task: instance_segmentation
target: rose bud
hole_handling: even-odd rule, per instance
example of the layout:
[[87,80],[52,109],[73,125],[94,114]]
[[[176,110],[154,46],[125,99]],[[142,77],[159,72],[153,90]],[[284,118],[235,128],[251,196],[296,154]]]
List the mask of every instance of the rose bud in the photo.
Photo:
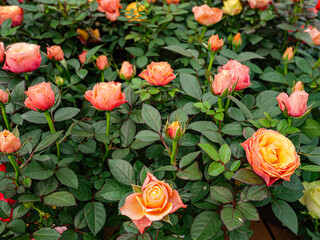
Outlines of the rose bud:
[[317,30],[319,29],[314,28],[313,29],[310,25],[309,28],[307,28],[304,32],[310,33],[309,34],[312,40],[315,45],[320,45],[320,31]]
[[147,69],[140,73],[139,76],[140,77],[146,80],[149,84],[158,86],[162,86],[166,85],[172,81],[177,76],[175,76],[171,67],[169,63],[165,62],[152,62],[151,64],[147,66]]
[[1,64],[4,60],[5,52],[4,43],[2,42],[0,42],[0,62]]
[[84,97],[97,109],[105,111],[110,111],[114,109],[127,102],[125,98],[125,94],[121,92],[121,83],[116,82],[118,83],[111,81],[113,82],[104,82],[98,83],[94,86],[93,90],[89,90],[85,93]]
[[231,15],[231,16],[238,15],[242,10],[242,6],[239,0],[225,0],[224,2],[223,0],[223,5],[224,5],[222,9],[224,14]]
[[237,33],[234,37],[232,41],[232,44],[234,48],[236,48],[240,47],[242,43],[241,34],[239,33]]
[[120,0],[97,0],[97,1],[99,5],[98,11],[105,12],[106,16],[106,18],[110,20],[111,21],[116,21],[117,17],[121,16],[120,15],[120,10],[119,12],[120,7],[121,9],[123,8],[120,3]]
[[177,140],[181,138],[184,133],[184,130],[183,130],[180,122],[179,121],[175,121],[169,125],[168,122],[166,124],[165,133],[167,137],[173,140]]
[[294,89],[295,90],[301,90],[299,91],[304,90],[303,87],[303,85],[301,81],[299,81],[295,84]]
[[180,0],[166,0],[166,3],[169,4],[175,4],[176,5],[180,3]]
[[54,105],[55,101],[55,96],[50,83],[43,82],[28,88],[28,91],[24,93],[28,96],[26,99],[24,103],[27,107],[35,111],[40,110],[44,111],[50,108]]
[[63,78],[60,76],[56,76],[55,78],[55,82],[57,86],[59,86],[63,85],[65,81],[64,78]]
[[231,86],[232,77],[228,70],[224,70],[214,76],[214,80],[211,87],[214,94],[220,96],[228,89],[230,91],[232,91],[232,84]]
[[12,133],[10,131],[6,130],[2,131],[4,132],[0,132],[0,152],[7,153],[13,153],[19,150],[21,146],[20,140]]
[[251,82],[250,81],[249,69],[247,66],[243,65],[237,61],[235,60],[230,60],[218,70],[221,72],[223,70],[228,70],[230,75],[232,76],[232,80],[231,85],[232,87],[236,82],[235,90],[241,90],[249,86],[250,86]]
[[129,80],[134,77],[136,73],[135,69],[132,64],[131,65],[128,61],[124,61],[122,64],[120,71],[120,78],[124,80]]
[[272,0],[247,0],[249,4],[251,9],[257,9],[257,8],[261,9],[265,9],[271,1]]
[[64,53],[60,46],[50,46],[52,47],[47,47],[47,52],[48,58],[51,58],[49,59],[60,61],[64,59]]
[[285,61],[290,60],[293,58],[293,47],[288,47],[283,54],[282,58],[284,62]]
[[145,228],[151,225],[153,221],[157,221],[161,220],[169,214],[177,211],[178,209],[188,207],[182,201],[177,190],[173,190],[171,186],[163,181],[160,181],[154,176],[148,172],[145,180],[141,188],[141,192],[133,193],[126,197],[124,205],[119,209],[122,215],[129,217],[137,227],[142,235]]
[[257,132],[253,133],[252,137],[248,139],[244,142],[240,144],[245,150],[248,162],[252,167],[253,171],[258,175],[263,178],[268,186],[272,185],[276,180],[282,179],[286,181],[290,181],[290,177],[299,166],[300,164],[300,159],[298,155],[295,150],[294,146],[290,140],[281,134],[273,130],[259,129]]
[[220,39],[218,35],[213,35],[209,38],[208,43],[208,47],[211,51],[216,52],[220,50],[223,46],[224,44],[224,40]]
[[10,19],[11,19],[11,27],[14,27],[18,26],[22,23],[23,19],[23,15],[24,13],[23,9],[18,6],[13,5],[11,6],[0,6],[0,26],[5,20]]
[[8,94],[4,91],[0,89],[0,103],[7,103],[8,99]]
[[299,117],[303,115],[307,112],[308,109],[307,104],[309,94],[305,92],[301,86],[301,82],[298,82],[296,85],[297,90],[294,90],[290,97],[285,93],[280,93],[277,98],[278,103],[281,111],[286,111],[287,114],[292,117]]
[[25,43],[21,42],[23,43],[16,43],[8,46],[6,51],[5,52],[6,59],[2,69],[17,73],[31,72],[37,69],[38,69],[41,64],[42,58],[40,52],[40,46],[35,44],[31,44]]
[[315,181],[310,183],[308,182],[303,182],[304,191],[304,194],[299,200],[302,205],[306,206],[308,213],[312,218],[316,219],[320,219],[320,199],[319,195],[320,191],[320,181]]
[[84,50],[78,57],[81,64],[85,63],[86,59],[86,56],[88,51],[86,50]]
[[106,56],[104,55],[100,55],[96,60],[96,64],[98,69],[101,71],[102,71],[108,68],[109,64],[108,66],[108,60]]
[[223,12],[221,9],[217,8],[211,8],[207,5],[206,4],[201,6],[196,6],[192,8],[196,21],[203,25],[209,26],[218,22],[222,19],[223,13]]

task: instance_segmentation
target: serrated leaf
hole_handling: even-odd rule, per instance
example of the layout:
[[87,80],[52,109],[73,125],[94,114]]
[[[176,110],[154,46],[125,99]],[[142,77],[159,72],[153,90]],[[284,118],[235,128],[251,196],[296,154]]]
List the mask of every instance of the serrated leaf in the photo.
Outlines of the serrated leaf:
[[158,110],[150,105],[146,104],[143,104],[141,113],[144,121],[150,128],[160,134],[161,132],[161,116]]
[[104,207],[102,203],[100,202],[90,202],[86,204],[84,208],[84,215],[87,222],[89,228],[94,235],[95,235],[101,230],[105,223],[106,219],[106,212]]
[[296,214],[289,204],[282,200],[277,200],[271,206],[273,211],[277,218],[281,221],[283,225],[287,226],[290,230],[296,234],[297,234],[298,230],[298,222]]
[[191,228],[191,235],[192,239],[203,240],[209,240],[214,238],[214,237],[219,231],[221,227],[221,222],[217,213],[210,211],[205,211],[196,216],[196,217],[193,222]]
[[56,240],[60,238],[61,236],[55,229],[46,227],[47,228],[42,228],[39,230],[33,233],[33,236],[35,240]]
[[222,186],[211,186],[210,189],[210,196],[214,199],[220,202],[225,203],[233,202],[233,195],[231,191],[227,188]]
[[236,210],[237,208],[244,216],[246,220],[254,221],[258,221],[260,220],[258,212],[255,206],[250,203],[248,203],[238,202],[236,206]]
[[68,206],[75,206],[76,204],[75,198],[74,197],[71,193],[64,191],[59,191],[61,192],[56,192],[49,195],[43,198],[44,204],[52,206],[57,206],[61,207]]
[[245,219],[242,213],[237,209],[232,206],[234,205],[224,205],[220,213],[220,216],[222,221],[225,225],[229,231],[231,231],[242,226],[245,220]]
[[109,162],[109,167],[112,174],[118,182],[131,187],[132,182],[134,185],[135,183],[135,174],[133,168],[130,163],[124,160],[118,159],[110,159]]
[[67,186],[78,189],[78,178],[77,176],[71,169],[67,168],[59,168],[55,173],[56,176],[61,183]]
[[238,170],[232,178],[241,182],[243,182],[252,185],[260,185],[264,184],[264,180],[260,177],[253,171],[248,169],[246,169],[242,168]]

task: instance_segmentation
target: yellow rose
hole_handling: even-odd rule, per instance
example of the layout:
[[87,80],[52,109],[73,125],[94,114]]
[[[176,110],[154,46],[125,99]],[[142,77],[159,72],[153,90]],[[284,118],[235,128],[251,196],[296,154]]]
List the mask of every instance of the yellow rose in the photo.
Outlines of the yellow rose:
[[125,10],[126,10],[125,17],[131,20],[128,21],[136,21],[141,22],[145,20],[141,19],[140,20],[141,15],[140,12],[145,11],[145,6],[141,5],[140,3],[132,2],[127,6]]
[[227,1],[223,1],[223,3],[224,5],[222,9],[224,14],[230,15],[233,16],[239,14],[242,10],[242,6],[239,0],[225,0]]
[[320,181],[316,181],[314,182],[309,183],[307,182],[303,182],[303,185],[305,189],[303,197],[299,199],[300,202],[304,205],[305,205],[308,210],[309,214],[313,217],[311,218],[320,219]]

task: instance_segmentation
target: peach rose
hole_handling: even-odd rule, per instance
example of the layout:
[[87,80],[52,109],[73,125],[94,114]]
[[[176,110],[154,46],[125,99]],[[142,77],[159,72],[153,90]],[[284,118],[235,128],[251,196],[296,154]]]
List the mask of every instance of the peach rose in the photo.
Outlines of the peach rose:
[[232,77],[232,79],[231,86],[232,86],[236,83],[237,83],[235,89],[236,90],[241,90],[249,86],[250,86],[251,82],[250,83],[249,67],[243,65],[236,60],[230,60],[218,70],[221,72],[223,70],[228,70]]
[[103,55],[100,55],[96,60],[96,64],[99,70],[102,71],[108,68],[109,64],[108,66],[108,61],[107,56]]
[[293,47],[288,47],[283,54],[282,58],[284,62],[285,61],[290,60],[293,58]]
[[4,43],[2,42],[0,42],[0,62],[1,64],[4,60],[5,52]]
[[61,47],[54,45],[56,46],[47,47],[47,52],[48,58],[53,59],[59,61],[60,61],[64,59],[64,53]]
[[176,77],[174,74],[172,69],[169,63],[165,62],[152,62],[151,64],[147,66],[147,69],[140,73],[139,76],[140,77],[144,79],[149,83],[152,85],[161,86],[167,85],[169,83]]
[[240,35],[239,31],[234,37],[232,41],[232,45],[235,47],[240,47],[242,43],[241,33]]
[[116,21],[117,17],[121,16],[120,15],[120,10],[119,12],[120,7],[121,9],[123,8],[120,3],[121,0],[97,0],[99,6],[98,10],[102,12],[105,12],[106,16],[106,18],[110,20],[111,21]]
[[212,52],[213,51],[216,52],[222,48],[224,44],[224,40],[219,38],[219,36],[217,35],[213,35],[209,38],[208,42],[208,46]]
[[93,90],[87,90],[84,96],[95,108],[105,111],[110,111],[114,109],[127,102],[125,99],[125,94],[121,92],[121,83],[111,82],[100,82],[102,83],[98,83],[94,86]]
[[8,100],[8,94],[4,91],[0,89],[0,102],[2,103],[6,103]]
[[18,6],[13,5],[11,6],[0,6],[0,25],[6,20],[10,18],[11,18],[11,27],[15,27],[20,25],[22,23],[23,19],[24,12],[23,9]]
[[43,82],[28,88],[28,91],[24,93],[28,96],[26,99],[24,103],[27,107],[35,111],[40,110],[44,111],[50,108],[54,105],[55,101],[55,96],[50,83]]
[[252,167],[255,173],[263,178],[268,186],[272,185],[276,181],[280,179],[290,181],[290,177],[299,166],[300,164],[300,158],[296,152],[294,146],[290,140],[281,134],[276,131],[264,129],[260,129],[254,133],[252,137],[248,139],[244,142],[240,144],[245,150],[248,162]]
[[83,64],[86,60],[86,56],[88,51],[86,50],[84,50],[78,57],[81,64]]
[[31,44],[22,42],[23,43],[16,43],[8,46],[5,52],[6,59],[2,69],[16,73],[32,72],[33,71],[37,69],[38,69],[41,64],[42,58],[40,52],[40,46],[35,44]]
[[299,81],[295,84],[294,89],[295,90],[303,90],[303,85],[301,81]]
[[214,24],[218,22],[222,19],[223,13],[224,12],[220,9],[218,8],[211,8],[207,5],[206,4],[201,6],[196,6],[192,8],[193,13],[196,20],[197,21],[201,24],[208,26]]
[[122,64],[120,71],[120,77],[123,79],[128,80],[135,76],[135,70],[133,66],[128,61],[124,61]]
[[267,5],[272,1],[270,0],[247,0],[249,4],[251,9],[258,9],[256,8],[263,9],[267,7]]
[[212,87],[212,90],[215,95],[222,95],[225,90],[228,89],[231,91],[232,89],[231,83],[232,77],[228,70],[222,70],[222,71],[214,76],[214,80],[211,87]]
[[319,32],[317,28],[312,28],[308,27],[304,32],[310,33],[309,34],[312,40],[315,45],[320,45],[320,30]]
[[176,5],[180,3],[180,0],[166,0],[166,3],[169,4],[175,4]]
[[15,136],[14,134],[7,130],[2,131],[4,132],[0,132],[0,152],[7,153],[13,153],[19,150],[21,146],[20,140],[16,137]]
[[134,193],[130,195],[126,198],[124,206],[119,209],[122,215],[129,217],[137,227],[142,235],[145,228],[151,225],[153,221],[158,221],[163,219],[167,215],[176,211],[181,208],[186,208],[187,206],[182,201],[177,190],[173,190],[168,184],[163,181],[159,181],[158,179],[148,172],[145,180],[143,184],[141,189],[142,193]]
[[182,128],[181,123],[178,121],[176,121],[168,125],[168,123],[167,123],[165,131],[166,136],[171,139],[173,140],[177,140],[181,138],[184,132]]
[[284,93],[280,93],[277,98],[280,110],[283,111],[287,110],[287,114],[290,116],[295,117],[299,117],[303,115],[307,110],[307,103],[309,94],[304,91],[301,83],[300,81],[296,84],[295,89],[289,97],[288,94]]

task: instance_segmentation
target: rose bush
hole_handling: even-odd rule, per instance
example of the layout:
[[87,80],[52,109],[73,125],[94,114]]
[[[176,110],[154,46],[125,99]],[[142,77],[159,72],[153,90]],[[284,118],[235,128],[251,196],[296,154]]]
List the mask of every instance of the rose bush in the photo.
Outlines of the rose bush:
[[[188,239],[200,240],[223,239],[227,236],[230,240],[249,239],[254,233],[251,228],[251,221],[280,221],[279,225],[303,239],[319,239],[320,113],[320,62],[318,2],[309,0],[289,1],[249,0],[245,1],[229,0],[222,1],[144,0],[139,1],[117,0],[49,0],[27,1],[8,0],[0,2],[0,198],[0,239],[54,240],[59,239],[153,239],[157,240]],[[269,211],[273,220],[261,213]]]

